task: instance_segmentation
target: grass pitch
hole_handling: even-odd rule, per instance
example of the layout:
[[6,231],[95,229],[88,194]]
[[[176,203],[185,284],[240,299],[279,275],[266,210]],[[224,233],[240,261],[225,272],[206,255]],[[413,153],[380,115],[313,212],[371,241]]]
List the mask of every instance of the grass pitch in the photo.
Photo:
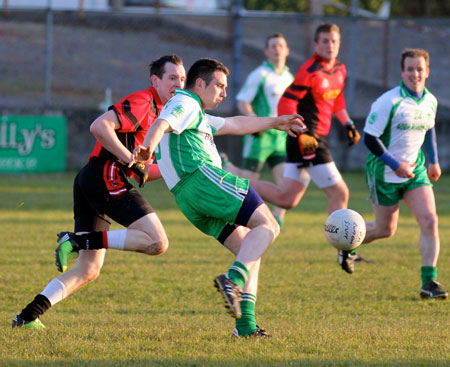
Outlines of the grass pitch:
[[[449,301],[422,301],[419,297],[421,260],[418,247],[418,226],[408,209],[402,205],[398,231],[393,238],[361,247],[357,252],[377,263],[359,263],[353,276],[344,273],[336,263],[336,252],[325,240],[323,224],[327,216],[327,202],[322,192],[311,185],[299,207],[289,212],[282,233],[263,258],[256,312],[258,324],[274,336],[269,340],[237,340],[230,338],[235,323],[226,313],[220,296],[213,287],[213,278],[227,269],[234,259],[220,244],[196,230],[180,213],[163,182],[150,183],[143,190],[160,216],[170,238],[170,248],[164,255],[153,257],[140,254],[109,250],[100,277],[53,308],[41,318],[47,329],[43,332],[10,328],[11,319],[58,273],[53,263],[57,232],[72,229],[72,183],[74,172],[61,175],[2,176],[0,182],[0,294],[2,300],[0,338],[0,366],[231,366],[450,366],[450,340]],[[450,176],[445,174],[435,186],[440,224],[441,251],[438,280],[450,290]],[[351,191],[349,207],[360,212],[367,221],[373,219],[363,173],[344,174]]]

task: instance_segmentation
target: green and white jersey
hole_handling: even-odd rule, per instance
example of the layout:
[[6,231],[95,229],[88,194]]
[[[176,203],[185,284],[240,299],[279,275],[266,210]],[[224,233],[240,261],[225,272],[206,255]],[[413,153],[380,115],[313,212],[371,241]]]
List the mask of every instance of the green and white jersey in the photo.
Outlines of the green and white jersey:
[[155,153],[160,171],[170,191],[182,179],[199,168],[205,165],[209,165],[221,168],[221,159],[214,143],[213,134],[225,124],[224,118],[212,116],[205,113],[202,107],[202,104],[198,96],[186,90],[177,89],[175,95],[166,104],[161,112],[159,118],[166,120],[169,124],[173,131],[164,135]]
[[[421,164],[424,162],[424,155],[421,149],[427,131],[434,127],[437,108],[437,99],[425,88],[422,98],[417,99],[410,95],[402,81],[400,86],[394,88],[381,95],[373,104],[365,123],[364,132],[380,138],[387,149],[398,161]],[[398,177],[390,167],[384,163],[373,154],[369,153],[366,163],[366,168],[379,180],[392,183],[402,183],[409,179]]]
[[248,76],[242,88],[236,97],[237,101],[243,101],[251,104],[256,115],[260,117],[277,116],[277,108],[279,100],[288,86],[293,82],[294,78],[290,72],[288,67],[285,66],[284,70],[280,73],[275,72],[273,65],[264,60],[263,64],[251,72]]

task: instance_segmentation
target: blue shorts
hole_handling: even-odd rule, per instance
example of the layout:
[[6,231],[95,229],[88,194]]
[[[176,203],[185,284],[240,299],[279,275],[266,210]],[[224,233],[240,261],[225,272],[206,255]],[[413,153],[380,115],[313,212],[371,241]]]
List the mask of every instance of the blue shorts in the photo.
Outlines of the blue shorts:
[[237,227],[239,225],[246,226],[251,216],[258,207],[264,203],[264,202],[258,193],[251,187],[249,187],[247,194],[244,200],[241,208],[237,216],[236,220],[234,224],[226,224],[222,231],[217,239],[222,245],[225,241]]

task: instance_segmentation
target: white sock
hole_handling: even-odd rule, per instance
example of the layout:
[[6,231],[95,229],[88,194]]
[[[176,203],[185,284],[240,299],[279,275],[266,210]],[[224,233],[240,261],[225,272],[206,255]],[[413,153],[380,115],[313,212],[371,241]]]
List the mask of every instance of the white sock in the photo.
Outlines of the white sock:
[[118,229],[120,230],[107,231],[108,248],[113,248],[119,250],[124,250],[127,232],[127,229]]
[[41,293],[43,295],[49,300],[52,306],[65,298],[66,298],[66,288],[64,284],[58,279],[56,278],[51,281],[50,282]]

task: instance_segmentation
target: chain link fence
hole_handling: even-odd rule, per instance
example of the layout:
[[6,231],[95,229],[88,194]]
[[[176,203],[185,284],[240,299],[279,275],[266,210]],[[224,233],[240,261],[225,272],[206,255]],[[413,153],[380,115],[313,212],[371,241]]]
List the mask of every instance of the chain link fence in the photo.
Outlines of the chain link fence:
[[[450,25],[448,19],[394,19],[384,20],[353,18],[323,18],[292,14],[243,12],[237,15],[228,11],[198,12],[140,7],[125,7],[120,10],[108,11],[71,11],[40,9],[11,9],[0,15],[0,109],[4,115],[10,111],[27,114],[39,111],[78,109],[99,111],[131,92],[147,88],[149,81],[148,63],[164,54],[176,53],[182,57],[187,69],[197,58],[210,57],[222,60],[231,70],[228,97],[217,110],[218,114],[229,115],[235,112],[234,94],[239,90],[249,72],[261,63],[264,57],[263,49],[266,36],[276,32],[284,33],[291,50],[288,65],[293,73],[313,52],[312,38],[315,27],[322,21],[337,23],[341,29],[342,41],[339,59],[347,65],[349,81],[354,80],[353,97],[349,100],[348,85],[346,94],[352,116],[362,123],[373,101],[385,90],[398,84],[400,79],[400,52],[406,47],[420,47],[429,50],[431,59],[431,73],[427,86],[436,96],[440,102],[439,115],[442,133],[448,140],[450,115],[450,69],[447,65],[447,55],[450,48]],[[450,166],[448,151],[439,153],[444,166]],[[346,159],[346,167],[361,166],[360,162]],[[225,149],[230,150],[232,143],[224,140]],[[239,154],[239,149],[232,148],[235,155]]]

